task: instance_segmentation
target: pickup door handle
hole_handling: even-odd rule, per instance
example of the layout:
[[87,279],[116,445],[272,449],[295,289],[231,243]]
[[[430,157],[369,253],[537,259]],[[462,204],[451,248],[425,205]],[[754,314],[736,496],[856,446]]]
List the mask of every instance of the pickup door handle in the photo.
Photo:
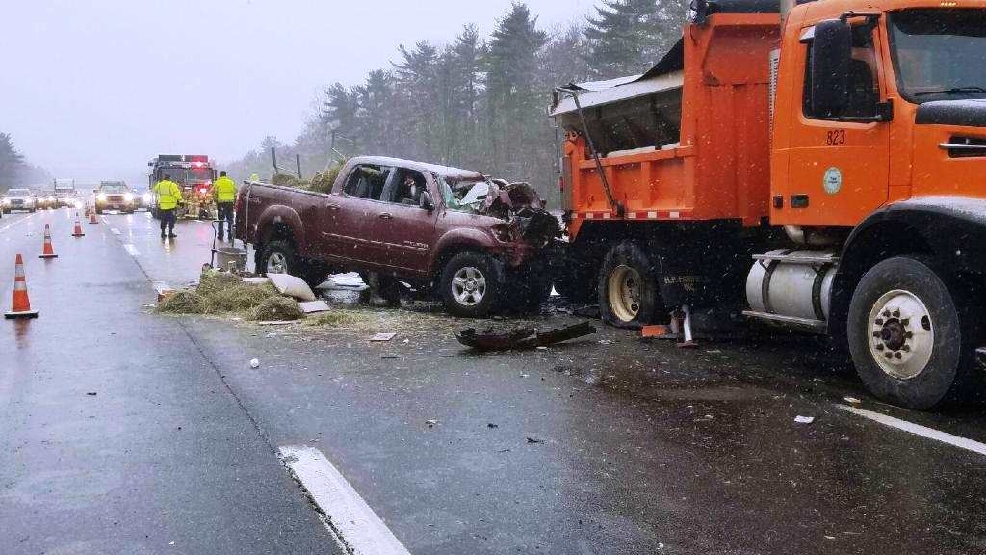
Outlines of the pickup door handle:
[[385,220],[389,220],[393,218],[392,214],[384,212],[379,214],[378,213],[378,217]]
[[330,210],[338,210],[340,209],[340,205],[333,203],[329,203],[325,206]]

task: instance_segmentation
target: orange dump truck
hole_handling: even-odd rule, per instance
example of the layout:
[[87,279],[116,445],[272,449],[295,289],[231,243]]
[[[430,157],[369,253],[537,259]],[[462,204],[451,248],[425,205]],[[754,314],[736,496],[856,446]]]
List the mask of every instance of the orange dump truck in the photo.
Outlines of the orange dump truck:
[[551,114],[565,134],[560,187],[569,241],[564,268],[556,286],[565,296],[598,300],[604,320],[622,328],[667,322],[673,313],[686,315],[687,328],[758,321],[831,336],[836,344],[846,347],[864,383],[875,396],[906,407],[925,408],[982,394],[986,286],[986,0],[822,0],[784,7],[768,0],[694,0],[681,41],[644,75],[557,88]]

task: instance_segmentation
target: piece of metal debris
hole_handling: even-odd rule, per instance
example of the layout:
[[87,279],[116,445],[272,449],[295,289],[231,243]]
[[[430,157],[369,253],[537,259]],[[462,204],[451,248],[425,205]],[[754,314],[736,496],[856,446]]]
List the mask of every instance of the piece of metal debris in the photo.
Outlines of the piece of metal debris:
[[455,334],[458,341],[464,345],[482,351],[501,351],[515,349],[528,349],[546,346],[594,333],[596,329],[587,321],[571,326],[540,332],[535,327],[516,328],[503,331],[489,328],[481,333],[474,328],[465,329]]
[[377,333],[370,338],[370,341],[380,342],[385,341],[389,341],[397,335],[396,332],[381,332]]
[[815,417],[811,416],[805,416],[797,415],[794,420],[796,423],[805,424],[811,424],[815,421]]

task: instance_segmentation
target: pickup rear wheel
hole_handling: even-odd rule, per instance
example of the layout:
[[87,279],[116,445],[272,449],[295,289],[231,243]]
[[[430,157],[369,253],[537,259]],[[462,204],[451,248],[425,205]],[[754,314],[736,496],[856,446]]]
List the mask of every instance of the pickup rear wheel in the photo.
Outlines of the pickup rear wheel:
[[[919,256],[897,256],[878,263],[864,275],[853,294],[849,309],[847,328],[849,348],[858,373],[869,390],[880,399],[908,408],[927,409],[979,393],[981,385],[975,375],[974,351],[979,327],[971,311],[960,307],[953,297],[953,291],[934,270],[935,266],[929,259]],[[966,298],[964,306],[979,306]]]
[[483,317],[489,314],[499,302],[503,274],[497,261],[487,254],[472,252],[462,252],[452,257],[443,269],[439,283],[441,300],[449,312],[456,316],[465,317]]

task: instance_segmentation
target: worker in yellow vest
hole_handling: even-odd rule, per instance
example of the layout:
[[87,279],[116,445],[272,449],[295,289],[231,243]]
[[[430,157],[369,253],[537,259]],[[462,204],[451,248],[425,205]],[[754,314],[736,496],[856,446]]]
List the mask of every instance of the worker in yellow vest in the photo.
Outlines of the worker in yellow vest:
[[176,220],[176,211],[179,204],[183,201],[180,189],[177,184],[170,180],[170,174],[165,174],[162,180],[155,185],[152,191],[157,199],[157,203],[158,211],[161,223],[161,236],[163,240],[166,237],[175,238],[174,227]]
[[225,171],[221,171],[220,176],[213,185],[213,194],[217,203],[218,237],[219,242],[224,240],[223,225],[223,221],[226,221],[228,234],[231,242],[234,241],[233,229],[234,207],[234,202],[236,198],[237,190],[236,184],[232,179],[228,177]]

